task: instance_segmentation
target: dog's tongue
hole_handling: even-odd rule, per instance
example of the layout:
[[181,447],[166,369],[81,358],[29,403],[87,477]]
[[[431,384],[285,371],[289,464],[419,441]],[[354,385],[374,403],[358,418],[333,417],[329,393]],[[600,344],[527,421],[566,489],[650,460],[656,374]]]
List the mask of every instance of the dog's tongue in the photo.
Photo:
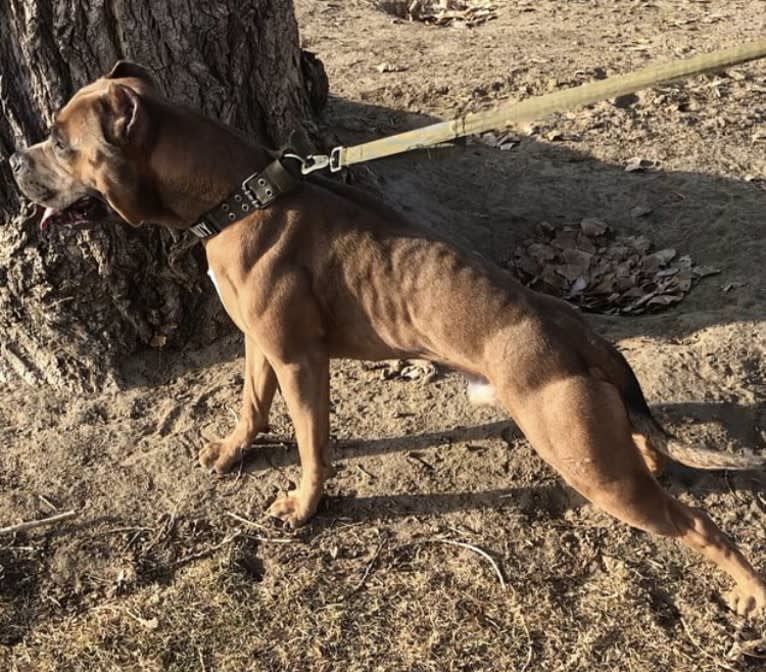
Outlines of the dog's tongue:
[[60,225],[77,226],[91,223],[96,218],[100,216],[99,205],[93,198],[86,196],[76,201],[65,208],[61,209],[46,207],[40,222],[40,226],[42,230],[46,230],[52,224]]
[[49,224],[49,221],[57,215],[59,211],[55,209],[50,207],[46,207],[43,215],[40,222],[40,226],[41,230],[46,230]]

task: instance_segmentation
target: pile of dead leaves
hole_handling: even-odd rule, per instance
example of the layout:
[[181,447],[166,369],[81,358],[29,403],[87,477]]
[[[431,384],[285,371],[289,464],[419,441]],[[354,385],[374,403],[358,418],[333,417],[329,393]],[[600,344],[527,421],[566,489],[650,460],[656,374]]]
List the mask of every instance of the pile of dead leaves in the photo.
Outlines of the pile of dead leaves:
[[588,311],[612,314],[638,314],[657,311],[681,301],[700,278],[719,273],[718,269],[694,265],[689,255],[679,256],[674,248],[652,251],[652,242],[645,236],[615,236],[604,222],[592,218],[582,219],[578,228],[568,227],[558,229],[546,223],[539,225],[539,238],[523,242],[508,265],[527,286],[565,299]]
[[383,10],[400,18],[417,21],[439,26],[448,26],[458,21],[467,27],[474,27],[496,18],[497,14],[493,5],[485,2],[466,0],[380,0],[379,5]]

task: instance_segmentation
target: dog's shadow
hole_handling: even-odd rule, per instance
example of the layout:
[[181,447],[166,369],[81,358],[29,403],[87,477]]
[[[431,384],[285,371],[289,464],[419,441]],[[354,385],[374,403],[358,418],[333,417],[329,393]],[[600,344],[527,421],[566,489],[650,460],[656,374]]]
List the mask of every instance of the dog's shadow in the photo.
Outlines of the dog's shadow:
[[[493,508],[510,505],[517,506],[529,515],[543,515],[559,517],[567,511],[581,507],[585,500],[567,486],[550,470],[550,476],[537,485],[513,485],[513,472],[509,474],[509,487],[500,489],[453,492],[363,496],[328,496],[319,515],[334,515],[359,521],[380,518],[441,514],[452,512]],[[452,444],[480,442],[495,439],[504,439],[513,451],[512,443],[524,437],[511,420],[421,434],[370,439],[343,440],[335,443],[334,462],[342,472],[348,460],[400,452],[413,453],[437,446],[450,451]],[[758,408],[726,403],[679,403],[658,405],[654,410],[671,428],[681,422],[692,420],[716,425],[727,433],[733,450],[748,450],[760,453],[766,452],[766,442],[756,429]],[[698,494],[740,492],[743,498],[752,496],[757,504],[766,510],[766,473],[752,471],[738,472],[704,471],[673,463],[668,466],[659,481],[671,494],[692,493]],[[243,459],[242,472],[251,473],[298,464],[297,448],[291,439],[265,437],[257,440]],[[717,447],[703,437],[700,442],[712,448]]]

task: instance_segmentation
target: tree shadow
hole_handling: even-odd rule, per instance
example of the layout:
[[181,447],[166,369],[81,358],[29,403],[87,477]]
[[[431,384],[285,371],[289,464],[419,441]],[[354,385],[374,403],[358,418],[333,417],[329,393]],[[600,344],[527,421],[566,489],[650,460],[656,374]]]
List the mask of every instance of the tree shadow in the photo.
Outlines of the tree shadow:
[[[762,220],[764,192],[760,184],[697,172],[666,171],[626,172],[624,166],[606,162],[562,144],[526,137],[509,152],[474,142],[446,150],[412,153],[355,167],[348,179],[375,193],[406,216],[505,266],[513,256],[516,245],[533,235],[540,222],[546,221],[557,226],[576,226],[583,217],[597,217],[620,234],[646,234],[658,248],[673,247],[681,254],[690,253],[696,263],[719,268],[722,274],[702,280],[681,303],[656,314],[630,317],[592,316],[593,327],[612,338],[669,334],[679,338],[712,325],[762,318],[766,289],[753,282],[750,265],[755,258],[766,258],[766,238],[754,223]],[[333,143],[354,144],[438,121],[435,117],[331,97],[322,122],[333,133]],[[139,353],[124,365],[124,386],[159,385],[186,370],[232,360],[244,354],[241,339],[233,334],[202,349],[167,352],[162,366],[142,367],[140,361],[155,354]],[[638,218],[630,213],[636,205],[652,211]],[[741,288],[723,293],[726,284]]]
[[[701,281],[680,304],[657,314],[616,318],[604,316],[596,318],[596,327],[624,336],[666,333],[671,326],[675,338],[711,325],[762,317],[766,290],[755,285],[742,253],[750,260],[766,258],[766,237],[756,224],[762,220],[764,184],[695,172],[655,170],[627,172],[622,164],[609,163],[559,142],[544,142],[535,137],[524,137],[508,152],[475,141],[446,151],[419,152],[363,164],[368,178],[361,180],[409,217],[450,236],[459,243],[477,251],[503,267],[512,258],[517,244],[534,235],[536,227],[543,221],[559,226],[577,226],[585,216],[604,220],[617,234],[645,234],[658,248],[673,247],[681,254],[690,254],[696,263],[721,269],[721,274]],[[441,120],[433,117],[334,98],[325,112],[325,122],[336,131],[339,144],[354,144]],[[745,283],[742,291],[722,292],[722,287],[732,283]],[[652,211],[638,217],[631,211],[638,205]]]

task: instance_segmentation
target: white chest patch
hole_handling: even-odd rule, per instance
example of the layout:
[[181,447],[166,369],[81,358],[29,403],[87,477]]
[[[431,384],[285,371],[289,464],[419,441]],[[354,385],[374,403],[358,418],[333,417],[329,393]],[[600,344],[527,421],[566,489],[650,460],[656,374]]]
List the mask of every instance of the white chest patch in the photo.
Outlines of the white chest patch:
[[222,302],[222,298],[220,288],[216,280],[215,274],[214,274],[213,270],[209,268],[207,273],[215,288],[218,295]]

